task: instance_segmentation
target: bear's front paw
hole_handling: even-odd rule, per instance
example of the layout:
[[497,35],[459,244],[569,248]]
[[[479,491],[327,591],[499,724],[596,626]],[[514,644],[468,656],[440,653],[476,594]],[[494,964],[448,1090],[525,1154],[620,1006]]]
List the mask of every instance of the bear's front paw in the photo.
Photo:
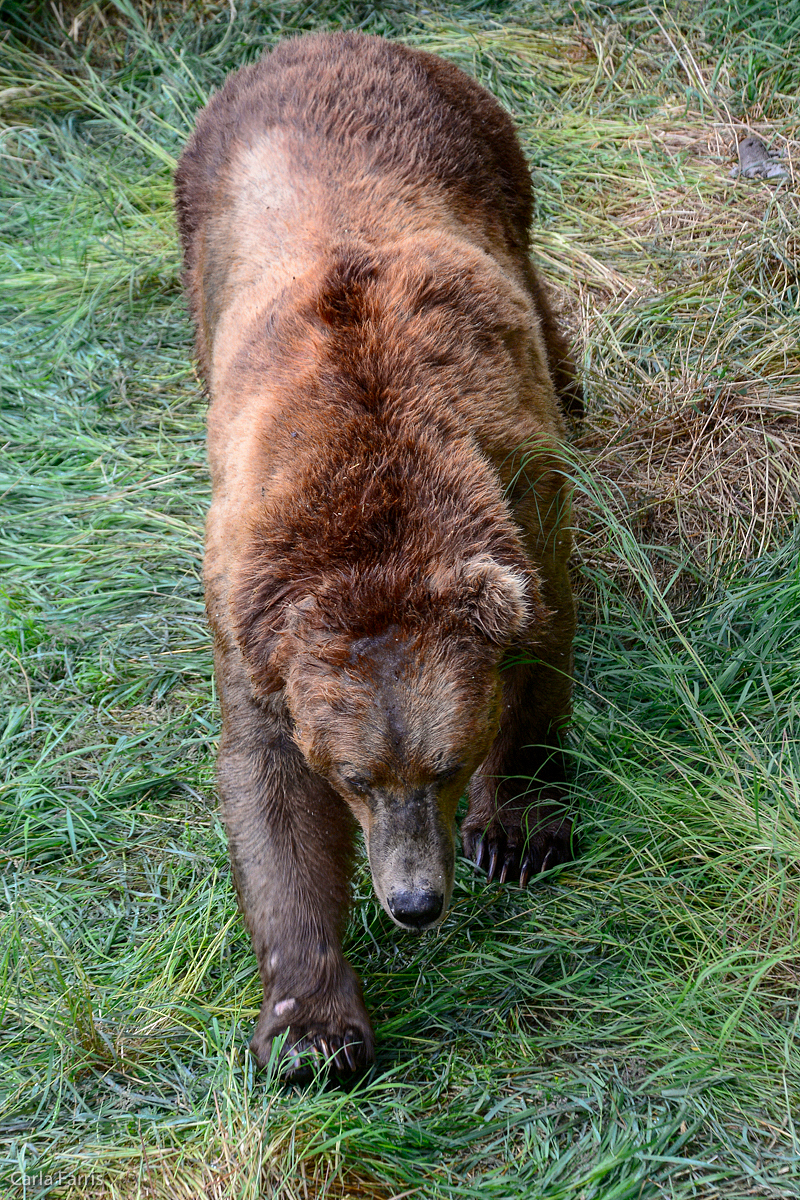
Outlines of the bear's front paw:
[[290,997],[277,1001],[265,998],[250,1048],[260,1065],[265,1065],[270,1057],[273,1041],[287,1032],[280,1054],[281,1075],[294,1082],[308,1081],[319,1069],[327,1069],[340,1077],[361,1075],[374,1060],[374,1037],[368,1015],[358,995],[313,995],[301,998]]
[[361,1075],[373,1061],[373,1052],[371,1032],[367,1043],[364,1031],[351,1027],[341,1030],[332,1030],[330,1026],[304,1029],[291,1025],[281,1056],[282,1075],[289,1080],[299,1082],[308,1081],[319,1069],[327,1069],[340,1078]]
[[485,827],[470,828],[468,819],[462,827],[462,838],[465,854],[474,861],[477,867],[486,869],[489,883],[498,877],[500,883],[518,880],[521,888],[525,888],[531,876],[538,874],[549,868],[573,860],[573,827],[571,819],[561,816],[545,821],[536,821],[534,812],[527,817],[527,825],[531,832],[526,833],[521,821],[515,821],[504,813],[502,822],[497,817]]

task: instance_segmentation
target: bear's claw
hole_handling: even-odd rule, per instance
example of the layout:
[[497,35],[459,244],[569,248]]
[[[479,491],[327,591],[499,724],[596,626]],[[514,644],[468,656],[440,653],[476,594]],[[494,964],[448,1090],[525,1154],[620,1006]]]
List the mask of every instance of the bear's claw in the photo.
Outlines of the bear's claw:
[[524,890],[532,876],[543,872],[551,866],[570,861],[572,857],[571,842],[572,826],[569,820],[560,820],[545,827],[523,844],[521,830],[517,829],[507,833],[502,827],[488,830],[482,836],[476,831],[462,830],[465,855],[473,859],[477,868],[486,868],[488,882],[493,882],[497,877],[500,884],[517,880]]
[[[301,1043],[293,1047],[290,1053],[302,1057],[303,1053],[310,1053],[321,1066],[331,1068],[337,1075],[356,1074],[361,1069],[355,1052],[359,1043],[363,1046],[356,1032],[348,1030],[343,1036],[333,1034],[325,1036],[321,1034],[314,1037],[301,1039]],[[306,1048],[298,1049],[305,1042]]]
[[[499,866],[499,882],[503,884],[518,877],[520,881],[520,886],[524,887],[531,872],[529,856],[527,852],[520,864],[519,847],[507,844],[505,835],[493,836],[488,834],[479,839],[474,849],[470,849],[465,836],[465,852],[473,858],[477,867],[487,869],[487,882],[493,882],[498,875]],[[523,872],[525,872],[525,880],[523,883]]]
[[[493,881],[497,873],[497,867],[501,855],[503,839],[487,836],[480,839],[475,852],[475,863],[478,868],[483,868],[488,854],[487,877],[489,882]],[[513,848],[504,853],[499,882],[505,883],[514,869],[516,852]]]
[[[260,1065],[266,1065],[270,1060],[276,1038],[282,1042],[279,1054],[279,1074],[289,1082],[307,1082],[324,1069],[340,1079],[358,1076],[368,1069],[374,1058],[374,1038],[355,974],[350,970],[342,981],[343,991],[328,995],[321,1000],[319,995],[299,999],[295,997],[274,1003],[274,993],[265,999],[256,1029],[250,1044],[251,1051]],[[287,1022],[289,1011],[293,1017]]]
[[344,1034],[316,1033],[309,1032],[293,1040],[291,1030],[281,1055],[281,1073],[288,1082],[297,1083],[308,1082],[321,1070],[327,1069],[341,1079],[349,1076],[356,1077],[365,1071],[371,1061],[371,1051],[365,1044],[363,1036],[353,1029],[347,1029]]

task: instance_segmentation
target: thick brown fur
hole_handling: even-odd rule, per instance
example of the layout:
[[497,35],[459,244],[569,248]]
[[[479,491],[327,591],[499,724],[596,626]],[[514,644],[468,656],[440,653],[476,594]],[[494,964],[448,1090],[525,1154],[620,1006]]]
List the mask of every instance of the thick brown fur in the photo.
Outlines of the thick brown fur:
[[232,77],[201,113],[176,175],[176,201],[198,354],[211,397],[207,434],[214,495],[207,525],[205,586],[223,714],[218,777],[236,885],[260,968],[265,998],[252,1049],[264,1061],[274,1037],[286,1031],[290,1067],[305,1049],[330,1058],[339,1071],[360,1070],[372,1059],[373,1039],[358,980],[341,951],[356,823],[364,830],[377,895],[398,925],[421,929],[440,919],[452,890],[455,807],[467,784],[471,803],[462,830],[465,849],[496,876],[522,879],[570,856],[571,822],[564,812],[559,734],[569,714],[573,609],[568,573],[569,499],[559,448],[564,433],[560,405],[575,415],[581,404],[569,355],[528,259],[531,182],[511,121],[490,95],[455,67],[432,55],[348,32],[292,39]]

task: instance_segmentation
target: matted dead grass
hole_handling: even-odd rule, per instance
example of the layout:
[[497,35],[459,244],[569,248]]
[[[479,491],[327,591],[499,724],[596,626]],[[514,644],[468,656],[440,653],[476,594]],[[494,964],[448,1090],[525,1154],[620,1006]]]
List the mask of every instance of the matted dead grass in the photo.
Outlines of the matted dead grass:
[[[585,453],[593,471],[616,486],[608,494],[617,498],[619,511],[627,516],[639,541],[686,554],[686,563],[702,574],[712,561],[719,567],[734,558],[753,558],[783,536],[796,517],[800,503],[800,400],[772,396],[769,391],[711,382],[688,373],[668,387],[656,380],[620,396],[615,410],[591,413],[576,444]],[[596,559],[603,549],[592,530],[591,505],[578,502],[578,541],[580,557]],[[676,563],[667,556],[653,561],[671,574]]]
[[[708,579],[769,549],[786,535],[800,513],[800,255],[800,203],[795,188],[800,145],[795,137],[771,138],[764,125],[756,127],[765,140],[783,144],[787,179],[778,183],[730,179],[737,140],[752,128],[703,127],[689,112],[682,117],[682,128],[650,129],[627,139],[626,150],[639,161],[640,171],[627,180],[617,175],[614,188],[599,186],[596,219],[583,219],[581,230],[535,233],[535,256],[557,284],[559,307],[574,331],[577,357],[582,364],[587,397],[586,418],[572,434],[586,472],[603,483],[601,501],[579,488],[576,506],[576,538],[578,563],[613,571],[615,555],[605,553],[597,506],[610,506],[641,543],[652,546],[651,567],[663,586],[683,564],[685,586],[691,577]],[[641,156],[648,145],[673,159],[685,185],[666,182]]]

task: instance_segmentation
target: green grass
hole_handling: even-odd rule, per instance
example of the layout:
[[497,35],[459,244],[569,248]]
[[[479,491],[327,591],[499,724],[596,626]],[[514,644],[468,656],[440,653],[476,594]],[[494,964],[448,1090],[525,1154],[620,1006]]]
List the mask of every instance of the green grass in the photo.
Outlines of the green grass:
[[[800,584],[796,476],[798,354],[797,203],[791,184],[731,183],[733,136],[747,127],[797,153],[800,32],[794,7],[754,3],[673,6],[510,3],[499,4],[132,7],[49,9],[6,3],[0,57],[0,564],[0,865],[0,1192],[16,1197],[371,1197],[603,1200],[800,1195],[800,702]],[[347,951],[362,976],[379,1043],[376,1073],[353,1090],[283,1088],[269,1071],[256,1076],[246,1048],[260,999],[253,957],[236,910],[214,798],[213,759],[218,720],[199,576],[203,516],[208,499],[200,386],[194,372],[170,202],[170,171],[197,107],[226,74],[288,30],[357,25],[447,54],[490,86],[518,119],[537,185],[536,253],[576,334],[590,402],[577,474],[582,598],[572,759],[583,833],[580,861],[520,891],[488,887],[461,861],[451,913],[437,934],[417,940],[390,928],[361,867]],[[710,415],[747,453],[708,435]],[[770,446],[770,482],[756,445]]]

